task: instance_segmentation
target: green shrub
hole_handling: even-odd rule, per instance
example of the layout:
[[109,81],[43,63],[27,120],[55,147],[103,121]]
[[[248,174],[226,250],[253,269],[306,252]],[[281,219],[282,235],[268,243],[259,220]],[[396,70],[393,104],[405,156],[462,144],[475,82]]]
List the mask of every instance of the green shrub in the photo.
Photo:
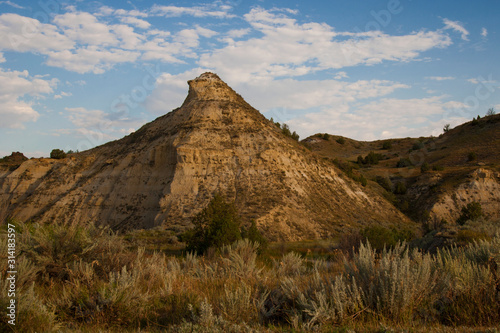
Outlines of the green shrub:
[[477,154],[474,152],[470,152],[468,155],[467,161],[468,160],[470,162],[476,160],[477,158]]
[[50,154],[50,158],[55,159],[61,159],[66,158],[67,155],[66,154],[63,150],[57,149],[53,149]]
[[456,240],[459,245],[463,245],[475,242],[479,240],[487,239],[489,238],[485,233],[467,229],[457,231]]
[[381,176],[376,176],[376,182],[386,190],[386,191],[391,192],[392,192],[392,184],[389,178]]
[[357,161],[358,165],[366,165],[371,166],[369,165],[374,165],[378,164],[380,160],[384,159],[385,157],[384,155],[377,153],[371,152],[363,158],[362,156],[358,156]]
[[360,177],[358,179],[362,186],[365,187],[366,187],[368,182],[366,178],[362,175],[360,175]]
[[266,240],[258,229],[256,224],[254,220],[252,220],[251,225],[245,230],[243,230],[241,234],[242,238],[247,239],[250,241],[260,244],[259,248],[261,249],[261,250],[266,248],[267,246],[267,240]]
[[421,172],[424,173],[429,171],[430,169],[430,167],[428,163],[426,162],[424,162],[421,166]]
[[418,141],[414,143],[412,147],[412,150],[419,150],[424,148],[425,146],[423,142],[419,141]]
[[398,240],[397,235],[393,231],[384,227],[380,226],[370,226],[361,231],[361,236],[369,242],[374,249],[382,250],[385,247],[390,247],[395,246]]
[[227,245],[241,239],[240,226],[240,218],[235,207],[234,203],[228,203],[217,193],[209,204],[199,213],[193,219],[194,228],[185,233],[182,238],[187,244],[187,250],[199,253],[204,253],[209,247],[220,248],[224,245]]
[[396,167],[399,168],[409,167],[413,165],[411,161],[407,158],[399,158],[401,159],[397,162]]
[[392,147],[392,142],[390,141],[385,141],[382,146],[382,149],[387,150],[391,149]]
[[432,168],[433,171],[442,171],[444,170],[444,166],[436,164],[437,165],[433,165]]
[[346,140],[344,139],[346,138],[341,137],[337,138],[336,142],[342,145],[345,144]]
[[397,182],[395,188],[394,193],[397,194],[403,195],[406,194],[407,189],[405,184],[402,182]]
[[462,209],[461,214],[457,221],[458,224],[462,225],[466,222],[470,220],[474,221],[478,219],[483,216],[482,208],[480,203],[474,201],[468,204],[464,207]]

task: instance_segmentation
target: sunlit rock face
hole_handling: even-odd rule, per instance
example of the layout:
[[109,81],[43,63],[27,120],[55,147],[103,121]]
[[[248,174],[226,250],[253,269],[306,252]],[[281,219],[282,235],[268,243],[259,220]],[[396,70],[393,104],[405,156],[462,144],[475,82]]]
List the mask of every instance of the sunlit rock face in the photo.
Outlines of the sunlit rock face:
[[274,240],[293,240],[330,237],[360,226],[376,223],[406,224],[410,221],[385,200],[361,187],[337,171],[331,163],[318,158],[297,142],[283,135],[279,128],[247,103],[214,73],[205,73],[189,82],[189,94],[181,107],[158,118],[126,137],[61,160],[45,159],[34,159],[24,162],[17,170],[0,170],[0,218],[12,217],[23,220],[96,223],[105,224],[119,230],[160,226],[178,233],[191,226],[191,218],[208,204],[216,192],[236,202],[244,223],[254,220],[267,238]]

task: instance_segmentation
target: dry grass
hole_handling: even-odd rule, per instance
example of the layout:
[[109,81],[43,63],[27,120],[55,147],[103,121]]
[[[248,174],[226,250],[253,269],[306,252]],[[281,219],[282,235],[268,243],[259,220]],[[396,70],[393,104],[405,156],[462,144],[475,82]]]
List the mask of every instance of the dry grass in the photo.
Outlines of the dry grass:
[[[76,226],[39,226],[35,224],[18,224],[18,245],[22,252],[18,257],[18,320],[14,331],[23,332],[77,331],[82,332],[110,331],[229,332],[265,332],[284,331],[307,332],[387,331],[407,329],[421,332],[431,328],[440,331],[459,326],[488,328],[500,326],[500,236],[472,243],[465,247],[442,250],[435,255],[424,254],[403,244],[378,253],[367,244],[348,257],[334,256],[328,260],[304,257],[292,252],[273,259],[264,259],[257,256],[257,245],[247,241],[241,241],[202,258],[190,253],[182,257],[169,257],[159,253],[149,253],[141,249],[127,249],[123,239],[104,229]],[[6,308],[6,265],[4,259],[0,268],[1,308]],[[2,315],[0,331],[11,330]],[[0,241],[2,248],[6,248],[6,235],[2,234]]]

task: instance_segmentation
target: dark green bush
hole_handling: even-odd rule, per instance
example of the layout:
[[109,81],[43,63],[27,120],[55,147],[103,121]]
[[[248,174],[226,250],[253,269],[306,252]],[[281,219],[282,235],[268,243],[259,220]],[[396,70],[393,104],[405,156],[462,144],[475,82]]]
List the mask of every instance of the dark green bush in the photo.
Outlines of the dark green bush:
[[268,243],[261,233],[258,229],[256,223],[252,219],[251,225],[245,230],[241,233],[242,238],[245,238],[255,243],[259,243],[260,244],[259,249],[261,250],[266,248]]
[[361,176],[358,179],[359,181],[362,185],[363,186],[365,187],[367,184],[367,180],[363,175],[359,175]]
[[432,168],[433,171],[442,171],[444,170],[444,166],[440,165],[433,165]]
[[363,158],[360,156],[358,156],[357,161],[358,164],[361,165],[374,165],[378,164],[380,160],[384,159],[385,156],[384,155],[372,152],[371,151],[368,155]]
[[382,146],[382,149],[387,150],[392,148],[392,142],[390,141],[385,141]]
[[209,247],[219,248],[241,239],[240,226],[240,218],[235,207],[234,203],[227,203],[220,194],[216,194],[209,204],[199,213],[193,219],[194,228],[188,231],[182,236],[182,240],[186,242],[188,251],[194,251],[198,253],[204,253]]
[[346,140],[344,139],[346,138],[340,137],[335,141],[338,143],[342,145],[345,144]]
[[457,221],[458,224],[462,225],[469,220],[473,221],[478,219],[483,216],[482,208],[480,203],[474,201],[468,204],[464,207],[462,208],[461,215]]
[[392,184],[390,180],[386,177],[380,176],[376,176],[376,182],[386,190],[386,191],[391,192],[392,192]]
[[477,159],[477,154],[474,152],[470,152],[468,155],[468,159],[469,163],[471,161],[473,161]]
[[421,172],[424,173],[429,171],[430,169],[430,167],[428,163],[424,162],[421,166]]
[[66,154],[63,150],[57,149],[53,149],[50,154],[50,158],[55,159],[61,159],[66,158],[67,155]]
[[400,159],[397,163],[396,167],[399,168],[409,167],[413,165],[411,161],[407,158],[400,158]]
[[402,182],[397,182],[396,186],[395,187],[394,193],[396,194],[400,194],[401,195],[406,194],[407,189],[405,184]]
[[361,231],[361,236],[369,242],[374,249],[380,250],[386,247],[390,247],[396,245],[397,241],[397,235],[391,230],[381,226],[370,226]]
[[423,149],[425,147],[423,142],[419,141],[418,141],[414,143],[412,147],[412,150],[416,150]]

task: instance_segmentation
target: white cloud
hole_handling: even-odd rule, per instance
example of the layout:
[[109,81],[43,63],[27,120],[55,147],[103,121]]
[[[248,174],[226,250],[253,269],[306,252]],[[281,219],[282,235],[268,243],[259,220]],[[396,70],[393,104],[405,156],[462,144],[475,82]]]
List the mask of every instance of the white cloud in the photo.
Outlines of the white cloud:
[[437,76],[432,76],[430,77],[426,77],[426,79],[438,81],[450,80],[454,80],[455,78],[456,77],[447,76],[449,77]]
[[70,38],[58,32],[57,26],[41,23],[40,21],[27,17],[22,16],[15,14],[8,13],[0,15],[0,50],[9,50],[21,52],[39,52],[45,54],[49,52],[65,50],[74,48],[75,43]]
[[212,17],[221,19],[224,18],[231,18],[235,16],[227,12],[233,7],[227,6],[218,6],[216,2],[212,5],[208,5],[191,7],[166,6],[160,5],[154,5],[151,10],[151,14],[159,15],[167,17],[177,17],[181,16],[186,15],[197,17]]
[[442,131],[442,126],[446,123],[458,124],[464,122],[466,118],[454,117],[439,117],[446,114],[446,111],[464,104],[459,102],[443,102],[444,96],[435,96],[421,99],[407,99],[385,98],[365,104],[350,105],[344,104],[339,107],[333,107],[323,108],[322,112],[311,113],[295,118],[288,122],[292,128],[297,129],[299,133],[306,133],[306,135],[323,132],[345,136],[360,140],[374,140],[382,138],[408,137],[426,135],[439,135]]
[[135,26],[141,29],[148,29],[151,25],[150,23],[142,19],[137,19],[139,18],[129,16],[125,16],[120,18],[121,22],[125,23],[126,24],[130,24]]
[[479,82],[477,78],[469,78],[471,79],[467,79],[467,81],[473,84],[478,84]]
[[73,52],[68,50],[59,52],[49,53],[49,57],[47,61],[47,65],[56,67],[60,67],[70,71],[73,71],[81,74],[89,72],[93,72],[95,74],[101,74],[113,67],[113,65],[117,63],[130,62],[134,61],[139,57],[140,53],[118,49],[103,50],[94,46],[89,46],[85,48],[80,48]]
[[449,37],[439,32],[423,31],[401,36],[390,36],[380,32],[353,33],[347,32],[336,32],[333,27],[326,24],[312,23],[299,24],[296,20],[282,13],[278,13],[260,8],[254,8],[244,17],[253,28],[262,33],[262,37],[233,42],[227,46],[202,55],[199,61],[199,66],[211,68],[229,79],[244,82],[262,77],[293,76],[301,76],[315,71],[327,69],[338,69],[350,66],[363,65],[371,65],[387,61],[409,61],[418,57],[420,53],[433,48],[449,46],[451,42]]
[[488,33],[487,29],[484,27],[483,27],[481,31],[481,36],[485,38],[487,37]]
[[60,94],[53,95],[55,96],[52,98],[57,99],[62,99],[63,97],[67,97],[72,96],[72,93],[65,92],[61,92]]
[[2,52],[0,52],[0,63],[2,63],[6,61],[6,60]]
[[[146,119],[130,118],[126,112],[120,113],[107,113],[101,110],[89,110],[83,107],[69,108],[67,106],[65,116],[76,128],[76,130],[82,138],[93,138],[92,142],[92,146],[104,143],[107,141],[118,138],[131,133],[144,124],[145,120]],[[86,149],[91,147],[82,147]]]
[[29,99],[38,98],[42,98],[46,95],[52,93],[57,83],[56,79],[45,80],[38,77],[30,77],[28,71],[11,71],[0,69],[0,116],[2,120],[0,126],[6,128],[24,128],[24,123],[29,122],[34,122],[39,118],[40,114],[33,109],[33,102]]
[[95,16],[89,13],[83,12],[68,12],[70,13],[61,14],[54,17],[53,21],[59,28],[63,30],[65,36],[76,42],[91,45],[117,45],[118,41],[115,35],[110,31],[110,27],[107,25],[99,22]]
[[339,80],[343,79],[344,78],[348,78],[348,76],[346,72],[344,71],[339,71],[341,72],[337,72],[334,76],[334,79]]
[[243,37],[248,34],[249,34],[251,30],[248,28],[243,28],[245,29],[240,29],[230,30],[227,34],[228,37],[233,38],[239,38]]
[[446,18],[444,18],[443,21],[445,25],[444,29],[451,29],[460,33],[461,33],[461,36],[462,40],[468,41],[469,40],[468,37],[469,33],[464,27],[462,23],[458,21],[452,21]]
[[[201,39],[216,37],[217,32],[197,25],[191,28],[184,29],[176,32],[162,31],[156,29],[148,30],[151,24],[137,17],[147,17],[145,13],[138,11],[115,10],[108,7],[101,7],[97,14],[73,11],[57,15],[53,18],[53,24],[43,24],[36,20],[15,14],[6,14],[0,15],[0,63],[3,59],[1,50],[11,50],[21,52],[34,52],[45,56],[47,65],[61,68],[83,74],[90,72],[96,74],[103,73],[117,64],[129,62],[135,62],[138,58],[145,61],[156,60],[172,63],[183,63],[182,58],[196,58]],[[123,24],[110,24],[105,21],[109,15],[116,15]],[[144,30],[139,33],[135,31],[134,26]]]
[[108,6],[101,6],[95,15],[98,16],[123,16],[136,17],[140,17],[145,18],[149,16],[146,12],[135,10],[114,9]]
[[12,2],[13,1],[0,1],[0,4],[5,4],[18,9],[23,9],[26,8],[22,6]]

